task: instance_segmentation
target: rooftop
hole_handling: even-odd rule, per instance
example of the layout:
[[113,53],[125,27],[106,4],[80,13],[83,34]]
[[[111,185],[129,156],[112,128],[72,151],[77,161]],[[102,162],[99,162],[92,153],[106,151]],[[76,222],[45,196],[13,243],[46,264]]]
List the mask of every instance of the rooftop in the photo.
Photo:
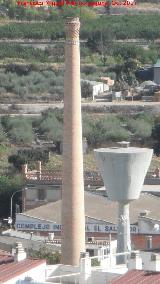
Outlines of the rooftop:
[[[106,197],[105,197],[87,192],[85,192],[85,215],[89,217],[108,222],[115,224],[117,223],[118,203],[112,201]],[[139,199],[135,200],[130,203],[130,218],[131,224],[135,224],[137,222],[139,214],[143,211],[148,210],[147,218],[155,219],[160,221],[160,212],[159,207],[160,201],[159,197],[152,196],[146,193],[142,193]],[[45,205],[29,210],[24,213],[20,213],[19,215],[22,215],[40,219],[47,220],[52,222],[56,222],[57,224],[61,224],[61,200],[57,200],[59,201],[49,203]]]
[[0,265],[12,262],[14,261],[14,259],[12,255],[10,253],[3,250],[0,250]]
[[114,280],[111,281],[110,284],[139,284],[137,283],[149,284],[153,283],[154,284],[159,284],[160,282],[160,272],[150,272],[142,270],[132,270],[121,276],[119,277]]
[[33,260],[29,259],[25,259],[25,260],[18,262],[13,261],[9,263],[4,263],[0,265],[0,283],[4,283],[9,280],[22,274],[36,267],[37,266],[46,262],[45,260],[35,259]]
[[94,81],[87,80],[81,79],[81,82],[85,82],[88,83],[93,86],[97,85],[102,84],[102,82]]
[[[95,149],[94,152],[110,153],[124,153],[122,154],[127,153],[140,153],[152,151],[152,149],[145,148],[129,147],[123,148],[125,147],[111,147],[109,148],[103,148]],[[123,143],[124,145],[124,140]]]

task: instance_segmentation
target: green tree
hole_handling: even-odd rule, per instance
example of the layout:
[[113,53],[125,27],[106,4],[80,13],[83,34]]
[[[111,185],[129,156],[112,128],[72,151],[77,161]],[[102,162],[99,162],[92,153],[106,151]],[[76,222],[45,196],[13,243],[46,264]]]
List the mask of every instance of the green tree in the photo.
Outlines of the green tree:
[[104,118],[97,118],[86,115],[83,119],[83,136],[87,138],[88,143],[93,147],[98,146],[105,144],[110,141],[114,141],[125,140],[129,138],[129,134],[128,131],[121,126],[121,122],[119,119],[112,115],[108,115],[103,117]]
[[[18,175],[14,177],[2,176],[0,176],[0,218],[7,218],[9,215],[10,217],[10,203],[11,195],[16,191],[22,189],[23,183],[21,176],[18,176]],[[15,204],[17,203],[21,204],[21,200],[20,198],[21,194],[17,194],[14,199],[13,210],[14,213],[15,211]]]
[[131,130],[134,135],[138,138],[147,138],[151,136],[152,132],[152,123],[143,119],[129,119],[128,124],[129,129]]
[[83,81],[82,81],[81,85],[81,89],[82,97],[85,98],[91,98],[92,96],[92,87],[90,83]]
[[153,145],[154,151],[157,156],[160,156],[160,123],[156,123],[152,130],[152,137],[154,140]]
[[57,143],[62,141],[63,129],[63,125],[61,120],[59,120],[63,118],[62,117],[58,119],[57,116],[61,114],[57,114],[54,112],[48,112],[43,115],[41,122],[39,126],[39,130],[41,134],[46,136],[46,139],[52,139],[54,143]]
[[20,171],[21,171],[22,168],[22,164],[23,165],[28,162],[28,161],[25,156],[21,155],[12,155],[8,157],[8,162],[12,164],[13,164],[14,167]]
[[34,137],[32,129],[32,125],[30,121],[25,118],[16,118],[4,117],[6,118],[2,119],[2,123],[6,129],[8,134],[8,136],[13,142],[18,143],[31,143]]

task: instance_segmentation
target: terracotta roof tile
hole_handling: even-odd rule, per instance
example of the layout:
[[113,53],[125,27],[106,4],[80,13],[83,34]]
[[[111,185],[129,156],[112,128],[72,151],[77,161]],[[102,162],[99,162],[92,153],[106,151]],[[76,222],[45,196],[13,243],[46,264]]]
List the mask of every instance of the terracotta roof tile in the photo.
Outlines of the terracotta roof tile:
[[132,270],[121,276],[111,281],[110,284],[144,284],[159,284],[160,282],[160,272],[149,272],[142,270]]
[[2,265],[4,263],[9,263],[14,261],[14,259],[12,255],[8,252],[3,250],[0,250],[0,265]]
[[45,263],[45,260],[35,259],[37,260],[26,259],[26,260],[18,262],[6,263],[0,265],[0,283],[3,283],[28,271],[43,263]]

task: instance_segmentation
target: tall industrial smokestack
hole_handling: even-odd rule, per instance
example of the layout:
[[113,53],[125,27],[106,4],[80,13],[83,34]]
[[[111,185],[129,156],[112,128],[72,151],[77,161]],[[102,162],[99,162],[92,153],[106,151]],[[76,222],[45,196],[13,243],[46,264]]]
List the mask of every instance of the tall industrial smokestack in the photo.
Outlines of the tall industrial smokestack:
[[63,173],[62,196],[62,263],[68,265],[79,265],[80,253],[85,251],[85,225],[84,202],[84,192],[83,169],[82,133],[81,104],[80,72],[80,59],[79,36],[80,23],[78,18],[68,18],[65,27],[66,34],[65,51],[65,66],[64,89],[64,126],[63,149]]

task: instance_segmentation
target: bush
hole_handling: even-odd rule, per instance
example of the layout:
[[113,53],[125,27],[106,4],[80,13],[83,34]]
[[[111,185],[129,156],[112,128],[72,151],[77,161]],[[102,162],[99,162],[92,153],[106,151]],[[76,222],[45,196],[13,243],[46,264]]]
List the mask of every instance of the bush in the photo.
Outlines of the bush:
[[158,121],[157,125],[156,123],[152,130],[152,138],[153,138],[155,142],[153,144],[154,151],[157,156],[160,156],[160,124]]
[[100,260],[99,262],[97,258],[95,259],[91,259],[91,266],[100,266]]
[[81,86],[82,99],[83,98],[85,98],[92,97],[92,93],[93,93],[91,84],[84,81],[82,81]]
[[21,128],[15,127],[10,130],[8,134],[11,140],[16,143],[31,143],[33,139],[33,137],[34,137],[32,132],[32,128],[28,125],[27,127]]
[[[102,16],[97,16],[95,12],[89,8],[83,7],[82,6],[81,23],[82,21],[81,36],[82,39],[90,38],[87,46],[94,49],[97,48],[97,42],[100,42],[101,31],[105,37],[109,30],[109,33],[114,35],[116,39],[131,39],[135,38],[151,40],[155,39],[159,37],[160,29],[160,18],[158,14],[152,14],[116,15],[118,16],[111,15],[106,17],[106,15]],[[64,38],[64,18],[70,16],[75,16],[79,15],[79,7],[64,6],[61,10],[57,9],[57,14],[55,14],[55,10],[53,16],[48,15],[47,18],[53,19],[54,23],[49,22],[37,23],[28,23],[26,26],[26,23],[11,23],[0,26],[0,38],[24,38],[41,39],[50,38],[54,40],[57,39]],[[42,12],[39,8],[39,12],[36,16],[40,15],[40,19],[46,19],[46,12]],[[22,12],[21,19],[25,19],[26,10],[29,14],[29,10],[23,8],[21,11]],[[30,9],[30,17],[32,13]],[[20,6],[17,10],[20,11]],[[35,15],[33,15],[34,20]],[[57,21],[57,16],[59,17]]]
[[[8,218],[6,217],[10,216],[10,205],[11,195],[16,191],[22,189],[23,183],[22,179],[20,176],[10,177],[4,176],[0,176],[0,218]],[[14,197],[13,212],[15,212],[15,206],[16,202],[20,202],[20,197],[18,197],[18,194]]]
[[0,125],[0,143],[5,142],[8,140],[7,137],[6,133],[5,133],[3,128],[1,124]]
[[54,114],[53,116],[49,116],[44,118],[40,124],[39,129],[39,130],[41,134],[46,136],[46,139],[52,139],[54,143],[56,143],[62,141],[62,133],[63,135],[62,127],[62,123],[59,121],[58,120]]
[[46,259],[47,263],[47,264],[51,265],[55,264],[59,264],[61,260],[61,254],[57,251],[51,251],[45,247],[42,247],[38,250],[40,251],[35,251],[32,249],[29,250],[29,256],[34,259],[36,258],[41,259]]
[[38,47],[37,49],[32,47],[25,47],[19,44],[9,43],[1,43],[0,48],[0,59],[9,58],[16,58],[20,59],[21,58],[30,61],[46,62],[48,61],[48,52],[40,49]]
[[93,74],[96,72],[97,72],[97,69],[96,65],[87,65],[82,68],[82,72],[86,74],[86,75]]
[[2,118],[2,123],[6,129],[8,134],[8,136],[13,142],[18,143],[31,143],[34,137],[32,130],[32,126],[29,120],[28,120],[24,118],[13,118],[7,117],[3,119]]
[[128,122],[128,126],[129,128],[133,133],[136,137],[141,138],[147,138],[151,136],[152,130],[152,124],[143,119],[130,119]]
[[[25,99],[29,99],[31,94],[42,94],[49,93],[53,94],[52,99],[57,100],[62,100],[63,98],[63,77],[60,72],[55,70],[55,72],[50,70],[46,70],[41,72],[36,71],[32,71],[30,72],[31,65],[27,65],[26,68],[24,65],[20,66],[12,64],[8,68],[15,71],[13,72],[0,73],[1,88],[4,93],[8,92],[13,93],[20,97],[21,98]],[[19,73],[21,73],[21,76],[19,76]]]
[[19,155],[12,155],[8,157],[8,162],[12,164],[13,164],[14,167],[20,171],[21,171],[22,167],[22,164],[23,166],[26,162],[27,164],[27,159],[24,159],[26,158]]
[[83,124],[83,133],[84,137],[86,137],[89,144],[93,147],[101,145],[106,143],[109,141],[114,141],[125,140],[129,138],[129,134],[128,131],[121,126],[121,122],[119,119],[112,115],[108,115],[108,116],[101,118],[97,118],[86,116],[84,117]]

